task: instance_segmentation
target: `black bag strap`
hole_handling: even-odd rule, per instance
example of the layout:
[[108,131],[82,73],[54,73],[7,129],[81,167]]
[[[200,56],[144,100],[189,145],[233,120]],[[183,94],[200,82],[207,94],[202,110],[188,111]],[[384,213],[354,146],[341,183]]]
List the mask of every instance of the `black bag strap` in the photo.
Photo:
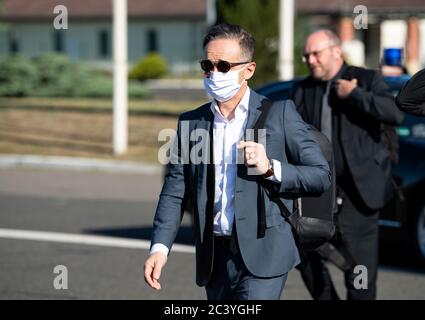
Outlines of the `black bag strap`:
[[[266,222],[265,205],[264,194],[264,190],[261,186],[261,183],[259,183],[258,186],[259,207],[258,228],[258,238],[262,238],[265,236]],[[262,111],[253,128],[254,132],[254,142],[258,143],[259,139],[258,130],[263,129],[265,124],[266,118],[272,106],[272,102],[268,99],[264,99],[262,102]],[[262,177],[259,179],[262,180]]]
[[[265,235],[266,223],[265,202],[265,198],[264,193],[267,192],[269,198],[273,201],[279,206],[281,213],[288,221],[294,228],[294,224],[290,221],[293,215],[282,201],[277,195],[273,187],[270,183],[273,183],[260,176],[258,185],[259,189],[258,191],[259,195],[259,207],[258,238],[263,238]],[[256,122],[253,128],[254,132],[254,141],[258,144],[258,130],[263,129],[268,114],[273,104],[269,99],[264,99],[262,102],[262,112]],[[298,206],[296,210],[298,210]]]

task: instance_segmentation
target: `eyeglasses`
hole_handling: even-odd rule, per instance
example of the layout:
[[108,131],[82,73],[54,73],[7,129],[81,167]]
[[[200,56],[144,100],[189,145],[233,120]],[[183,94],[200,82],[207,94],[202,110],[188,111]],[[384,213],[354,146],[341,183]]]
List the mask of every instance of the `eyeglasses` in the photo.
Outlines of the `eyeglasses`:
[[305,64],[308,60],[310,55],[312,55],[316,58],[320,58],[320,57],[324,51],[331,48],[336,46],[335,44],[333,45],[331,45],[320,50],[309,52],[311,53],[307,53],[303,54],[302,59],[302,60]]
[[204,72],[208,73],[214,70],[214,66],[216,66],[218,71],[223,73],[227,73],[232,67],[239,65],[250,63],[250,61],[242,62],[229,63],[228,61],[220,60],[217,62],[213,62],[210,60],[206,59],[201,61],[200,62],[201,67]]

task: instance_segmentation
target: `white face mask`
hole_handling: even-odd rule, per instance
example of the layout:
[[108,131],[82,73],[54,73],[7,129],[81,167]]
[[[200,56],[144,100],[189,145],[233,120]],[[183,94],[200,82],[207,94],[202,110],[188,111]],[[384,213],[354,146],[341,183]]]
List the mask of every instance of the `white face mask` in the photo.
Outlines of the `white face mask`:
[[239,83],[239,75],[240,69],[235,71],[230,71],[226,73],[218,72],[210,72],[209,77],[204,76],[204,86],[207,93],[213,98],[220,102],[228,101],[234,97],[239,90],[241,86]]

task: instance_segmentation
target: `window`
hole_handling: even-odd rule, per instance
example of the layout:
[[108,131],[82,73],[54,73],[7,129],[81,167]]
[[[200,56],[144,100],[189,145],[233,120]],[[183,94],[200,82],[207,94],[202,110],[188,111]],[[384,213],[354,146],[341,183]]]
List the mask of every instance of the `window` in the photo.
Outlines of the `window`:
[[108,31],[106,30],[101,30],[98,34],[98,53],[101,58],[106,58],[110,57],[111,53],[111,46],[110,35]]
[[158,50],[157,39],[157,34],[156,30],[150,29],[152,30],[148,30],[147,35],[147,46],[148,52],[155,52]]
[[9,52],[12,53],[18,53],[19,51],[19,44],[14,33],[9,33],[8,40]]
[[55,52],[64,52],[64,34],[63,32],[59,30],[55,30],[53,36],[53,48]]

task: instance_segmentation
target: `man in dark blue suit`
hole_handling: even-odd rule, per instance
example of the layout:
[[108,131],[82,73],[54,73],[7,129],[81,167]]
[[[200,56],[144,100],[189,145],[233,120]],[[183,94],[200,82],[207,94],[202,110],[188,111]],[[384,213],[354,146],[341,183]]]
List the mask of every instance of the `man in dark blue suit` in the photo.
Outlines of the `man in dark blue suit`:
[[[265,108],[266,98],[249,89],[247,82],[254,74],[256,65],[253,60],[254,48],[254,39],[247,31],[236,25],[223,24],[212,27],[204,38],[205,60],[201,61],[206,91],[213,97],[213,101],[179,116],[177,135],[156,212],[150,254],[144,265],[146,282],[153,288],[160,289],[159,278],[180,225],[185,200],[190,199],[194,216],[196,240],[197,284],[206,287],[207,299],[280,299],[288,272],[299,263],[299,255],[290,226],[282,216],[278,206],[266,197],[264,203],[265,219],[263,232],[259,232],[260,219],[259,184],[263,179],[269,179],[288,208],[293,208],[293,196],[305,193],[322,193],[330,186],[330,173],[328,165],[318,146],[309,135],[307,126],[296,111],[292,101],[281,101],[270,106],[264,127],[263,144],[244,140],[245,133],[253,128]],[[185,151],[194,149],[202,151],[202,161],[193,158],[200,152],[190,152],[191,157],[185,161]]]

